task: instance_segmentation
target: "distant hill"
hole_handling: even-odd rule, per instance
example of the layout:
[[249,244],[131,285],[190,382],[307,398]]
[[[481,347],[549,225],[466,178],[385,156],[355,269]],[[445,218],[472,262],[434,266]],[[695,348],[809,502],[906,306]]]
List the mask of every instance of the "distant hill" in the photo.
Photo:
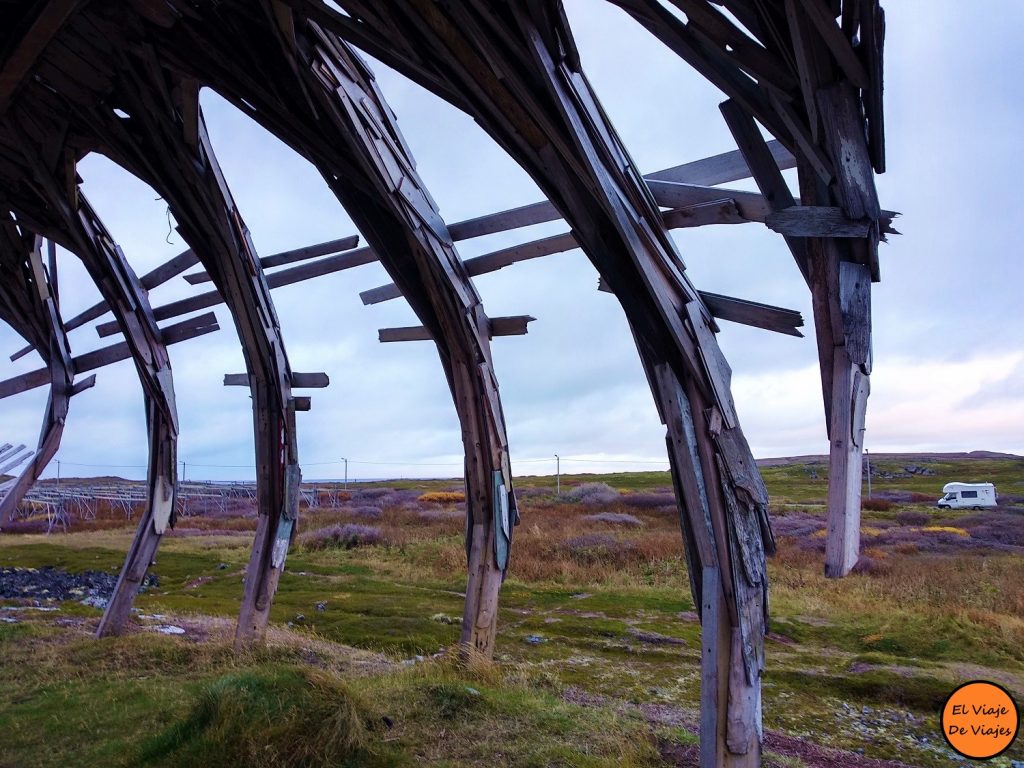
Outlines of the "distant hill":
[[[1024,460],[1024,456],[1007,453],[980,450],[976,451],[962,452],[882,453],[870,453],[871,460],[890,461],[910,461],[979,459],[988,460]],[[798,456],[756,459],[757,465],[764,467],[823,462],[827,462],[829,457],[825,455],[804,455]]]

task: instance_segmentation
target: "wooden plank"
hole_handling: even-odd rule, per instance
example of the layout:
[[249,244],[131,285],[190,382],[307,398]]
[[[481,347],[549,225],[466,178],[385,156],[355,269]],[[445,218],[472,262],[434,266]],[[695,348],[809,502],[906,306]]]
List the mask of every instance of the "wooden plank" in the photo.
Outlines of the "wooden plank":
[[[306,260],[353,249],[358,245],[359,235],[353,235],[342,238],[266,256],[259,259],[261,266],[266,269]],[[193,285],[211,281],[210,276],[206,271],[185,275],[185,280]]]
[[500,336],[525,335],[528,333],[528,324],[537,319],[531,316],[523,315],[519,316],[494,317],[490,319],[490,337]]
[[[335,255],[317,261],[278,271],[266,276],[266,282],[269,288],[277,288],[335,272],[374,262],[378,259],[370,248],[361,248],[353,251]],[[218,291],[214,290],[154,308],[154,315],[157,320],[164,320],[223,303],[224,299]],[[116,323],[109,322],[98,325],[96,329],[100,337],[106,337],[119,333],[120,329]]]
[[[490,332],[489,337],[517,335],[525,335],[528,331],[527,324],[537,319],[530,316],[523,315],[520,316],[494,317],[489,319]],[[418,341],[431,340],[432,337],[428,329],[422,326],[386,328],[379,330],[379,341],[383,343],[406,341]]]
[[[578,241],[572,233],[565,233],[506,248],[466,260],[464,264],[469,275],[474,276],[493,272],[516,263],[578,248]],[[672,229],[718,224],[738,224],[751,222],[740,211],[732,198],[723,199],[670,210],[663,213],[663,220],[667,228]],[[395,284],[391,283],[361,292],[360,297],[364,305],[371,305],[399,298],[403,295]]]
[[751,221],[742,214],[734,199],[729,198],[722,199],[671,210],[663,212],[663,221],[666,229],[690,228],[711,225],[742,224]]
[[803,8],[848,79],[859,88],[867,88],[870,82],[869,77],[850,42],[844,35],[834,16],[823,0],[799,0]]
[[[138,279],[145,290],[151,290],[165,283],[185,270],[198,263],[198,259],[192,250],[188,249]],[[104,315],[110,308],[105,301],[100,301],[64,323],[65,331],[69,332]],[[26,346],[10,357],[13,362],[32,351],[32,346]]]
[[839,266],[839,300],[842,317],[846,350],[851,362],[856,365],[863,366],[870,372],[871,340],[871,272],[866,266],[842,261]]
[[826,145],[836,164],[837,184],[841,207],[851,219],[868,218],[876,221],[882,216],[875,187],[874,176],[866,141],[858,100],[850,85],[836,84],[819,90],[817,100],[825,130],[824,135]]
[[412,326],[408,327],[399,327],[379,329],[378,333],[380,342],[385,343],[407,341],[421,341],[432,340],[432,337],[427,329],[423,326]]
[[883,98],[884,80],[883,48],[885,33],[885,13],[878,0],[860,0],[863,6],[863,16],[861,24],[861,43],[858,50],[865,58],[870,84],[863,92],[863,102],[868,131],[868,144],[874,170],[880,174],[886,171],[884,125],[884,102]]
[[724,609],[719,569],[713,565],[704,565],[702,575],[700,725],[699,729],[700,745],[699,768],[720,768],[723,764],[720,746],[724,741],[724,725],[726,720],[723,706],[720,654],[725,635],[723,624],[728,625],[728,617]]
[[[762,193],[763,198],[773,212],[795,205],[795,200],[759,129],[751,116],[737,104],[731,101],[720,103],[720,110],[741,152],[752,172],[754,179]],[[805,280],[810,281],[806,243],[794,238],[787,238],[786,242]]]
[[74,396],[95,386],[97,378],[95,374],[92,374],[87,377],[75,381],[69,393],[69,396]]
[[713,332],[705,320],[701,304],[695,301],[686,304],[686,311],[692,331],[696,337],[698,350],[713,391],[715,401],[721,410],[726,425],[730,428],[738,426],[738,419],[731,393],[731,369],[715,341]]
[[330,382],[327,374],[322,372],[302,373],[293,371],[291,374],[291,384],[293,388],[324,388],[328,387]]
[[772,210],[764,195],[757,193],[718,187],[708,187],[668,181],[648,180],[647,185],[659,205],[668,208],[679,208],[704,203],[718,202],[725,198],[733,200],[743,217],[750,221],[764,221],[765,216]]
[[796,311],[727,296],[701,291],[701,298],[713,317],[797,337],[804,335],[796,329],[804,325],[802,315]]
[[869,219],[854,220],[847,217],[841,208],[830,206],[793,206],[768,214],[765,225],[771,230],[790,237],[824,237],[861,238],[867,236],[871,229],[872,223]]
[[854,367],[847,356],[845,345],[835,349],[832,385],[832,413],[830,438],[829,481],[826,540],[825,576],[832,578],[841,578],[850,572],[858,559],[860,543],[860,522],[861,452],[851,439],[851,426],[854,422]]
[[685,60],[713,84],[729,97],[738,101],[771,131],[774,136],[786,143],[789,138],[788,132],[768,103],[765,93],[744,73],[722,54],[711,49],[692,33],[685,24],[657,2],[642,0],[610,0],[621,7],[670,49]]
[[716,10],[705,0],[672,0],[673,4],[685,12],[688,22],[687,27],[699,32],[706,39],[713,42],[720,51],[765,87],[785,93],[794,90],[797,84],[794,76],[782,58],[765,48],[747,34],[739,29],[725,16]]
[[18,38],[14,48],[0,66],[0,116],[5,114],[17,89],[26,78],[50,42],[80,5],[81,0],[50,0],[46,2],[35,2],[29,12],[35,14],[26,28]]
[[[204,335],[219,330],[214,313],[207,313],[201,316],[188,319],[160,330],[162,339],[167,346]],[[94,370],[131,357],[131,352],[125,341],[73,357],[74,370],[78,373]],[[8,379],[0,382],[0,399],[45,385],[49,380],[49,369],[43,368]]]
[[[742,154],[737,149],[727,152],[647,174],[643,177],[648,180],[660,180],[711,186],[751,178],[751,171]],[[796,158],[778,140],[772,139],[767,143],[769,151],[777,164],[783,170],[796,167]]]

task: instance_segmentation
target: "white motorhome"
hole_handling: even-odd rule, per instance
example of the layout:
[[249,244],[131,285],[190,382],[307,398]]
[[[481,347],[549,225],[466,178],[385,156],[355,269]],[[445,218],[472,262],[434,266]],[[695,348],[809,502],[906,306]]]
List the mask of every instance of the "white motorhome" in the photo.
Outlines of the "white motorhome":
[[993,483],[960,483],[955,482],[946,484],[943,488],[944,496],[936,502],[938,507],[948,509],[967,508],[980,509],[984,507],[993,507],[997,505],[996,491]]

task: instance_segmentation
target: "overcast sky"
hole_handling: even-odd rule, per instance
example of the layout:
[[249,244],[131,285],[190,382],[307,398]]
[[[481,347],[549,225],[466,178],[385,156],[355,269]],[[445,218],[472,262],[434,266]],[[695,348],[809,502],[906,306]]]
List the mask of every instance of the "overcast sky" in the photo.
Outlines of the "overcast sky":
[[[1024,270],[1019,252],[1022,109],[1024,102],[1016,48],[1024,28],[1024,3],[998,2],[998,13],[979,13],[971,3],[888,0],[885,93],[888,172],[877,180],[883,207],[903,212],[895,225],[903,234],[880,247],[882,282],[873,289],[875,361],[865,443],[872,452],[993,450],[1024,453]],[[533,314],[529,335],[492,341],[516,474],[552,474],[557,452],[564,472],[664,468],[664,433],[621,310],[612,295],[596,292],[597,273],[578,249],[510,267],[475,280],[489,315]],[[419,324],[403,300],[364,308],[357,293],[389,281],[382,267],[373,264],[273,291],[293,371],[327,371],[332,385],[312,392],[313,411],[298,416],[300,458],[307,478],[341,477],[346,456],[351,477],[454,476],[461,472],[462,451],[457,419],[432,343],[378,344],[377,328]],[[698,288],[800,310],[808,337],[799,339],[723,322],[719,341],[733,369],[734,396],[746,435],[757,457],[826,453],[827,447],[809,294],[781,237],[757,224],[674,231],[689,276]],[[717,107],[724,97],[619,10],[599,0],[571,0],[567,6],[587,74],[638,166],[647,172],[735,149]],[[214,146],[261,256],[350,234],[357,230],[310,165],[211,92],[202,98]],[[376,62],[378,78],[445,220],[452,222],[540,200],[542,196],[528,176],[466,116]],[[245,370],[228,311],[216,308],[222,331],[171,347],[181,429],[179,452],[189,478],[245,478],[253,475],[251,407],[246,389],[221,386],[222,374]],[[99,370],[97,387],[74,398],[60,454],[63,475],[145,476],[146,442],[142,398],[132,363],[127,361]],[[186,248],[153,191],[99,156],[79,165],[85,191],[140,275]],[[35,444],[47,395],[43,388],[0,403],[0,442]],[[59,259],[61,310],[68,319],[99,297],[75,258],[63,252]],[[458,243],[463,259],[567,229],[558,222]],[[199,291],[180,278],[150,293],[154,307]],[[107,344],[88,325],[70,334],[74,355]],[[39,367],[34,356],[0,366],[2,378]],[[0,353],[8,355],[22,345],[14,332],[0,323]]]

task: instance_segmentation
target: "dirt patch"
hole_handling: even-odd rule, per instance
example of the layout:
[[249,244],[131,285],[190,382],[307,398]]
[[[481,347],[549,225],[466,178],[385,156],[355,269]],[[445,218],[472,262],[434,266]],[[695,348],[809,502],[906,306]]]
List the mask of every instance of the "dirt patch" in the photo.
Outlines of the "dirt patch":
[[[764,750],[784,756],[801,759],[808,768],[914,768],[910,765],[897,761],[876,759],[850,752],[821,746],[801,738],[793,737],[774,731],[766,731],[764,737]],[[562,692],[562,698],[568,702],[586,707],[609,706],[621,711],[631,711],[639,713],[648,723],[659,726],[680,727],[696,734],[698,727],[697,713],[667,704],[649,703],[636,704],[590,693],[571,685]],[[670,765],[680,768],[699,768],[699,747],[695,745],[685,745],[666,740],[659,740],[658,747],[662,758]]]

